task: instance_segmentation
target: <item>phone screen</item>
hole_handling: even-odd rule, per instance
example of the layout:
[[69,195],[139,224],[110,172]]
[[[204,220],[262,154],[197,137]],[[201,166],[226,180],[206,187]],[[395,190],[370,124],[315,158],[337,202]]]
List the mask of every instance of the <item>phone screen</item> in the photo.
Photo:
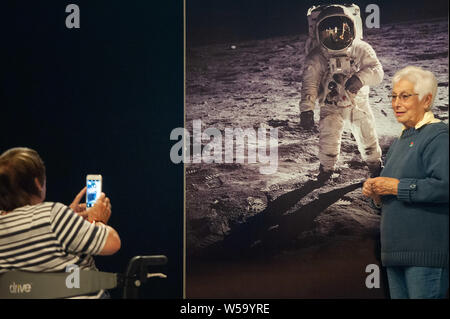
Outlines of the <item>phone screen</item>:
[[86,201],[86,205],[87,207],[91,207],[94,205],[101,193],[101,180],[95,179],[87,179],[87,184]]

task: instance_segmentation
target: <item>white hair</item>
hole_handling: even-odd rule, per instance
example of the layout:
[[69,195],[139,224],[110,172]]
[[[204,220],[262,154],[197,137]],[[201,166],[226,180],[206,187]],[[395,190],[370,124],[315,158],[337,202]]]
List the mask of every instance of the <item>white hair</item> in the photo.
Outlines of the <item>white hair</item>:
[[401,80],[407,80],[414,84],[414,89],[415,93],[419,94],[419,100],[421,100],[425,95],[430,94],[432,95],[431,103],[430,104],[426,111],[429,111],[433,105],[437,92],[437,80],[433,73],[416,66],[408,66],[395,73],[395,74],[392,80],[393,84],[394,85]]

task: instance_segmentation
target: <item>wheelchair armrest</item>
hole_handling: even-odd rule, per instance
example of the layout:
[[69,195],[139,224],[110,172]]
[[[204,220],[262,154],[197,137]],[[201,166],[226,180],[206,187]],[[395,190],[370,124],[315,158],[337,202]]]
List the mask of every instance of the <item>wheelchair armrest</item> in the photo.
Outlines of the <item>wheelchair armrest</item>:
[[142,284],[146,283],[148,279],[155,278],[167,278],[166,274],[158,273],[149,273],[148,268],[154,266],[162,266],[168,263],[168,259],[165,255],[151,255],[149,256],[136,256],[132,258],[129,262],[125,273],[124,274],[124,291],[123,296],[125,299],[130,298],[137,298],[138,294],[137,290]]
[[138,274],[141,281],[144,282],[147,277],[147,268],[151,266],[161,266],[167,264],[168,260],[167,256],[161,255],[152,255],[148,256],[136,256],[132,258],[129,262],[125,273],[125,277],[132,277]]

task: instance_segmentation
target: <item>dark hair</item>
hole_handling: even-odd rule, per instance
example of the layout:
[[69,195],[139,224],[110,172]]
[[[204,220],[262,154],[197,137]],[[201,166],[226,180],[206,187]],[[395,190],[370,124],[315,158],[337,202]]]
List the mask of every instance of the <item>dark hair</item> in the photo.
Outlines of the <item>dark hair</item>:
[[18,147],[7,150],[0,157],[0,210],[9,211],[22,206],[29,205],[33,195],[40,196],[40,191],[36,185],[35,181],[36,177],[42,186],[45,182],[46,174],[44,163],[37,152],[31,149],[22,147]]

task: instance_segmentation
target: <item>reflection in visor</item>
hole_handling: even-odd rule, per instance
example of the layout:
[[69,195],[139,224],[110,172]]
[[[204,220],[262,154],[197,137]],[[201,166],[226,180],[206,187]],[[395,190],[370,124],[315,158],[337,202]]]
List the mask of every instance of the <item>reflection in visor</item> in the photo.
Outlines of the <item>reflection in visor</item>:
[[342,16],[332,16],[321,21],[318,27],[318,31],[319,39],[320,43],[330,50],[340,50],[350,46],[354,38],[354,31],[353,22],[349,18]]

